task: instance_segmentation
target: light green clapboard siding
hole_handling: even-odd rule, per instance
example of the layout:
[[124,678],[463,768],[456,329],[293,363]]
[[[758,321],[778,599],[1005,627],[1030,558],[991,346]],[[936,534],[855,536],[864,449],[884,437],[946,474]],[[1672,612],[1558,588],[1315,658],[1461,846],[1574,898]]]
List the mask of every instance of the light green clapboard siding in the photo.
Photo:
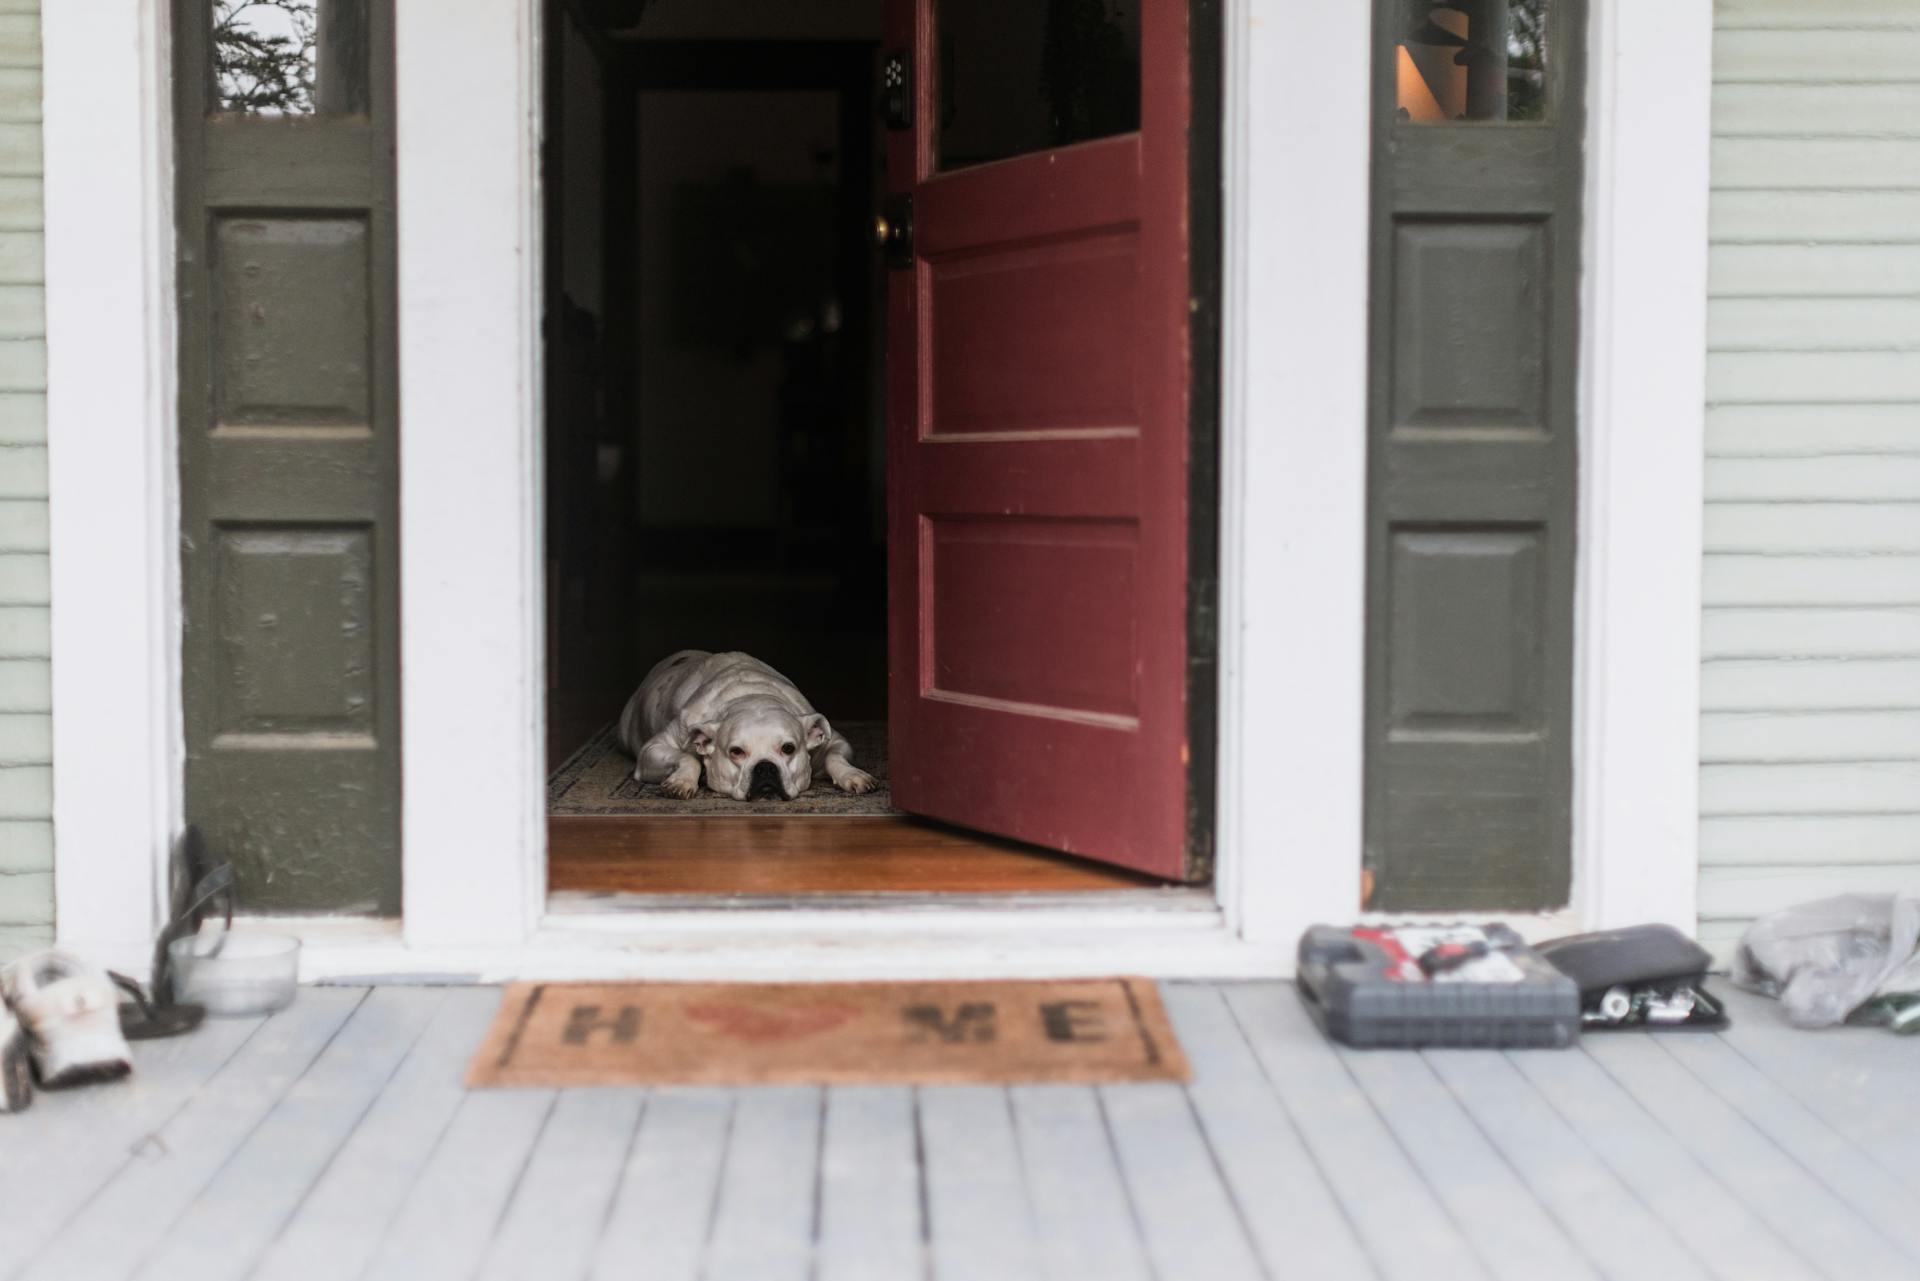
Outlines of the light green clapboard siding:
[[38,0],[0,0],[0,960],[51,937],[54,908],[52,884],[54,841],[51,820],[51,740],[46,499],[44,293],[42,286],[41,91]]
[[[1716,355],[1843,350],[1859,352],[1899,352],[1910,357],[1920,350],[1920,300],[1919,296],[1899,298],[1729,298],[1713,300],[1709,307],[1709,318],[1716,341]],[[1920,226],[1920,200],[1915,201],[1910,226]],[[0,315],[6,305],[4,293],[0,293]]]
[[1920,4],[1913,0],[1717,0],[1710,281],[1700,825],[1702,938],[1726,944],[1758,913],[1848,889],[1920,891]]

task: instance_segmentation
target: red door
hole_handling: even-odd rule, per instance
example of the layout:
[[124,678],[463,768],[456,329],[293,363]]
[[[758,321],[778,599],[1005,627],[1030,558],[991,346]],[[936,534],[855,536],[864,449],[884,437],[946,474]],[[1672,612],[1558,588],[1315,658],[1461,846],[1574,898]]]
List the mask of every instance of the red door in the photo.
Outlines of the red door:
[[910,94],[891,111],[887,165],[896,237],[911,197],[911,263],[893,251],[888,313],[891,733],[894,798],[906,810],[1175,879],[1189,876],[1187,650],[1188,457],[1187,0],[888,0],[888,48],[902,51]]

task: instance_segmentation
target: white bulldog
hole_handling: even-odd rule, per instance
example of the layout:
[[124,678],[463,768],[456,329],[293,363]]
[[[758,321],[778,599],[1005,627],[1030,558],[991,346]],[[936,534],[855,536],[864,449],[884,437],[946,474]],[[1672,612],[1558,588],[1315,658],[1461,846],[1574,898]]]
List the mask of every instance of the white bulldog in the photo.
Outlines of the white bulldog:
[[686,800],[699,790],[703,760],[708,788],[737,800],[768,798],[790,800],[808,789],[815,769],[824,769],[837,788],[854,795],[873,791],[877,780],[850,762],[850,745],[783,675],[746,653],[684,650],[667,657],[651,670],[625,706],[618,728],[621,743],[636,759],[634,779],[662,785],[667,794]]

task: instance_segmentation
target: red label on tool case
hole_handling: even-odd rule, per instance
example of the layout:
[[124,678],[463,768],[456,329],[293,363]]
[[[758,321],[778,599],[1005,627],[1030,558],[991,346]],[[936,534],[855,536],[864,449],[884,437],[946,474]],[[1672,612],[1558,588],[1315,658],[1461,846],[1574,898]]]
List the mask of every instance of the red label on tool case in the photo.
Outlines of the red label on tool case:
[[1393,930],[1384,928],[1357,928],[1352,931],[1354,937],[1371,942],[1386,952],[1390,962],[1384,976],[1400,981],[1423,982],[1426,978],[1414,957],[1410,956]]
[[[1372,942],[1387,954],[1388,962],[1383,977],[1400,982],[1430,982],[1520,983],[1526,977],[1512,959],[1497,950],[1490,950],[1486,933],[1481,928],[1465,926],[1436,927],[1363,927],[1352,930],[1354,937]],[[1430,976],[1420,965],[1420,958],[1429,952],[1467,948],[1484,953]]]

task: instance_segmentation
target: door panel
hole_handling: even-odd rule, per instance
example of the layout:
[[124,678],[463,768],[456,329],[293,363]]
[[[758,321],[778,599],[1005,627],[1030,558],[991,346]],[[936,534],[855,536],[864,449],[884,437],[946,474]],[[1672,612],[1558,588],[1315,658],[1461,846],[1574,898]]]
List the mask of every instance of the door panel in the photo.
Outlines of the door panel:
[[[928,369],[933,386],[928,438],[1015,432],[1131,431],[1138,418],[1134,382],[1134,296],[1138,267],[1137,236],[1109,234],[1033,248],[990,251],[931,268],[929,309],[941,322],[929,335]],[[1095,327],[1082,322],[1087,310],[1113,317],[1111,324]]]
[[949,41],[938,38],[939,0],[888,0],[889,47],[912,51],[913,125],[889,136],[889,186],[912,199],[914,261],[890,273],[888,334],[892,776],[896,801],[908,810],[1173,878],[1200,875],[1202,858],[1189,840],[1188,567],[1189,553],[1188,56],[1185,0],[1146,0],[1131,19],[1116,6],[1077,6],[1065,28],[1047,29],[1058,6],[951,4],[966,24]]
[[[924,556],[930,618],[925,662],[933,677],[925,695],[948,700],[991,700],[1051,708],[1054,715],[1135,720],[1138,708],[1128,658],[1132,645],[1085,646],[1082,636],[1088,629],[1129,638],[1132,631],[1138,527],[1133,522],[981,517],[928,519],[928,547]],[[1004,662],[998,643],[1006,635],[1025,637],[1019,663]]]
[[187,816],[236,867],[241,904],[253,911],[399,910],[397,475],[390,4],[382,0],[326,0],[278,7],[184,0],[174,6],[181,349],[180,438]]
[[1576,395],[1584,5],[1577,0],[1377,0],[1375,85],[1366,859],[1375,887],[1369,906],[1385,910],[1534,909],[1564,905],[1570,884],[1571,706],[1577,448]]

